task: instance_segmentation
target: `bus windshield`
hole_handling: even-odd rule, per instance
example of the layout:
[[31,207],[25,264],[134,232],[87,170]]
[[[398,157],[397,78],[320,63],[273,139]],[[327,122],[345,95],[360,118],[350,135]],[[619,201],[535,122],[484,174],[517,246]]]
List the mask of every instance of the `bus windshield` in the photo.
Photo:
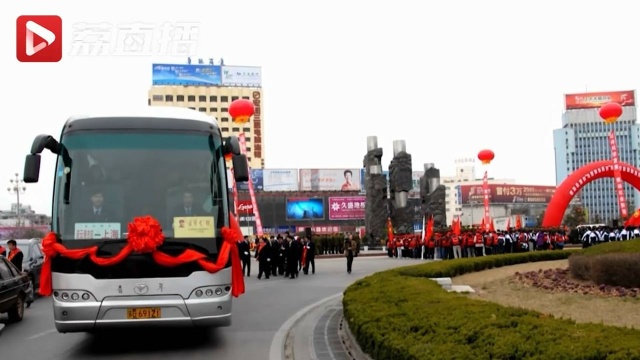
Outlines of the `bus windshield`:
[[60,234],[63,241],[73,244],[73,240],[122,240],[126,238],[128,224],[136,217],[150,215],[161,223],[167,242],[186,242],[196,244],[212,253],[217,253],[216,241],[211,239],[219,236],[219,229],[225,226],[224,215],[228,209],[226,174],[220,135],[200,132],[109,132],[105,131],[95,132],[78,131],[64,134],[61,143],[64,149],[58,158],[55,185],[53,230]]

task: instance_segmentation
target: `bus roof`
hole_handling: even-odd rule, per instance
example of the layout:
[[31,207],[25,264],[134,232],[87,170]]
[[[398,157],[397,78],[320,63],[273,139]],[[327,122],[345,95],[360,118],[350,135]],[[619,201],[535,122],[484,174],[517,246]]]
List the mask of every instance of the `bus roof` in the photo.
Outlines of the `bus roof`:
[[219,129],[215,118],[204,113],[190,109],[178,107],[168,107],[148,106],[130,111],[117,111],[93,114],[91,115],[79,115],[71,116],[65,124],[63,132],[78,130],[105,130],[128,129],[149,129],[182,130],[210,131]]

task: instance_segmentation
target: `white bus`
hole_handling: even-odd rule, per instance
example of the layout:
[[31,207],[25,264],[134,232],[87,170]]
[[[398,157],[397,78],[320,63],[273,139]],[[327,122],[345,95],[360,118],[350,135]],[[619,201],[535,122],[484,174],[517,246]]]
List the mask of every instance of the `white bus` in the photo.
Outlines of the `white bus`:
[[[151,215],[161,223],[165,238],[160,250],[175,257],[186,249],[196,250],[215,262],[222,242],[219,229],[229,225],[229,202],[225,155],[232,156],[235,181],[248,181],[248,166],[236,137],[223,138],[215,119],[194,110],[165,107],[147,107],[139,113],[72,117],[64,124],[59,141],[47,134],[36,137],[25,163],[24,181],[28,183],[38,182],[42,150],[47,149],[57,156],[53,194],[52,231],[58,235],[62,244],[69,249],[82,249],[95,245],[99,247],[98,256],[105,258],[115,255],[126,245],[127,225],[136,217]],[[133,253],[115,266],[99,266],[87,258],[75,260],[62,256],[52,257],[52,293],[55,327],[60,332],[90,332],[103,329],[137,325],[154,326],[218,327],[231,325],[232,308],[230,260],[225,269],[212,274],[193,263],[171,267],[159,266],[150,255]],[[211,230],[197,236],[185,235],[184,231],[174,231],[174,219],[195,216],[212,220]]]

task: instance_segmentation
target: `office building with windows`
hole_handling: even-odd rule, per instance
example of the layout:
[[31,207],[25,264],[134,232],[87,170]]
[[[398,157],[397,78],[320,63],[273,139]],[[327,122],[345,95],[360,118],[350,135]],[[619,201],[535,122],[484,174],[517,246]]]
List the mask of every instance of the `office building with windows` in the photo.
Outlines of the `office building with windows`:
[[[637,117],[634,91],[566,95],[566,111],[562,117],[562,128],[554,130],[553,135],[554,140],[555,156],[556,185],[560,185],[572,172],[592,162],[611,159],[611,152],[608,140],[608,135],[611,130],[615,130],[620,161],[637,167],[640,163],[640,128],[637,123]],[[607,222],[620,219],[619,208],[613,178],[603,178],[587,184],[580,193],[581,204],[586,208],[589,222],[594,223]],[[614,125],[605,123],[599,116],[599,107],[603,104],[615,100],[623,105],[623,114]],[[625,184],[625,194],[627,205],[631,212],[640,206],[640,193],[629,184]]]
[[[261,86],[261,71],[259,67],[213,65],[153,64],[153,84],[148,93],[148,105],[153,106],[163,106],[186,107],[208,114],[217,119],[223,137],[245,133],[247,156],[251,168],[257,169],[265,167],[264,140],[264,127],[263,90]],[[255,113],[250,122],[241,124],[233,122],[231,117],[228,113],[228,109],[232,102],[241,98],[251,100],[255,107]]]

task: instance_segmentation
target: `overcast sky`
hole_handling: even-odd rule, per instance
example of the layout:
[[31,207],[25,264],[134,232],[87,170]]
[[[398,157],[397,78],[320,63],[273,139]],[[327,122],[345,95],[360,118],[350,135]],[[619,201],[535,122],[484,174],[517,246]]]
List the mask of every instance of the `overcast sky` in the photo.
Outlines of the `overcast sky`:
[[[257,65],[263,68],[266,167],[272,168],[361,168],[367,135],[377,135],[386,152],[383,162],[389,163],[394,139],[406,140],[417,171],[426,162],[434,162],[444,175],[453,173],[455,157],[474,157],[481,148],[492,148],[497,156],[489,171],[493,177],[514,178],[522,184],[555,185],[552,129],[560,127],[564,93],[634,89],[640,79],[636,59],[638,5],[631,1],[459,1],[257,1],[121,1],[95,2],[34,0],[27,2],[3,2],[0,8],[2,54],[4,123],[0,148],[3,155],[0,184],[7,183],[15,172],[22,173],[24,160],[34,136],[43,132],[58,136],[68,115],[118,107],[127,108],[146,105],[153,62],[186,63],[186,56],[156,53],[150,56],[124,56],[107,51],[101,56],[76,56],[71,53],[74,23],[107,23],[115,26],[141,22],[158,27],[164,23],[198,23],[200,32],[193,58],[224,58],[227,65]],[[59,63],[18,63],[15,54],[15,23],[17,15],[60,14],[64,24],[64,59]],[[39,212],[49,213],[55,156],[44,155],[41,182],[29,186],[23,198]],[[7,208],[16,198],[5,190],[0,192],[0,208]],[[116,48],[117,30],[112,33]]]

